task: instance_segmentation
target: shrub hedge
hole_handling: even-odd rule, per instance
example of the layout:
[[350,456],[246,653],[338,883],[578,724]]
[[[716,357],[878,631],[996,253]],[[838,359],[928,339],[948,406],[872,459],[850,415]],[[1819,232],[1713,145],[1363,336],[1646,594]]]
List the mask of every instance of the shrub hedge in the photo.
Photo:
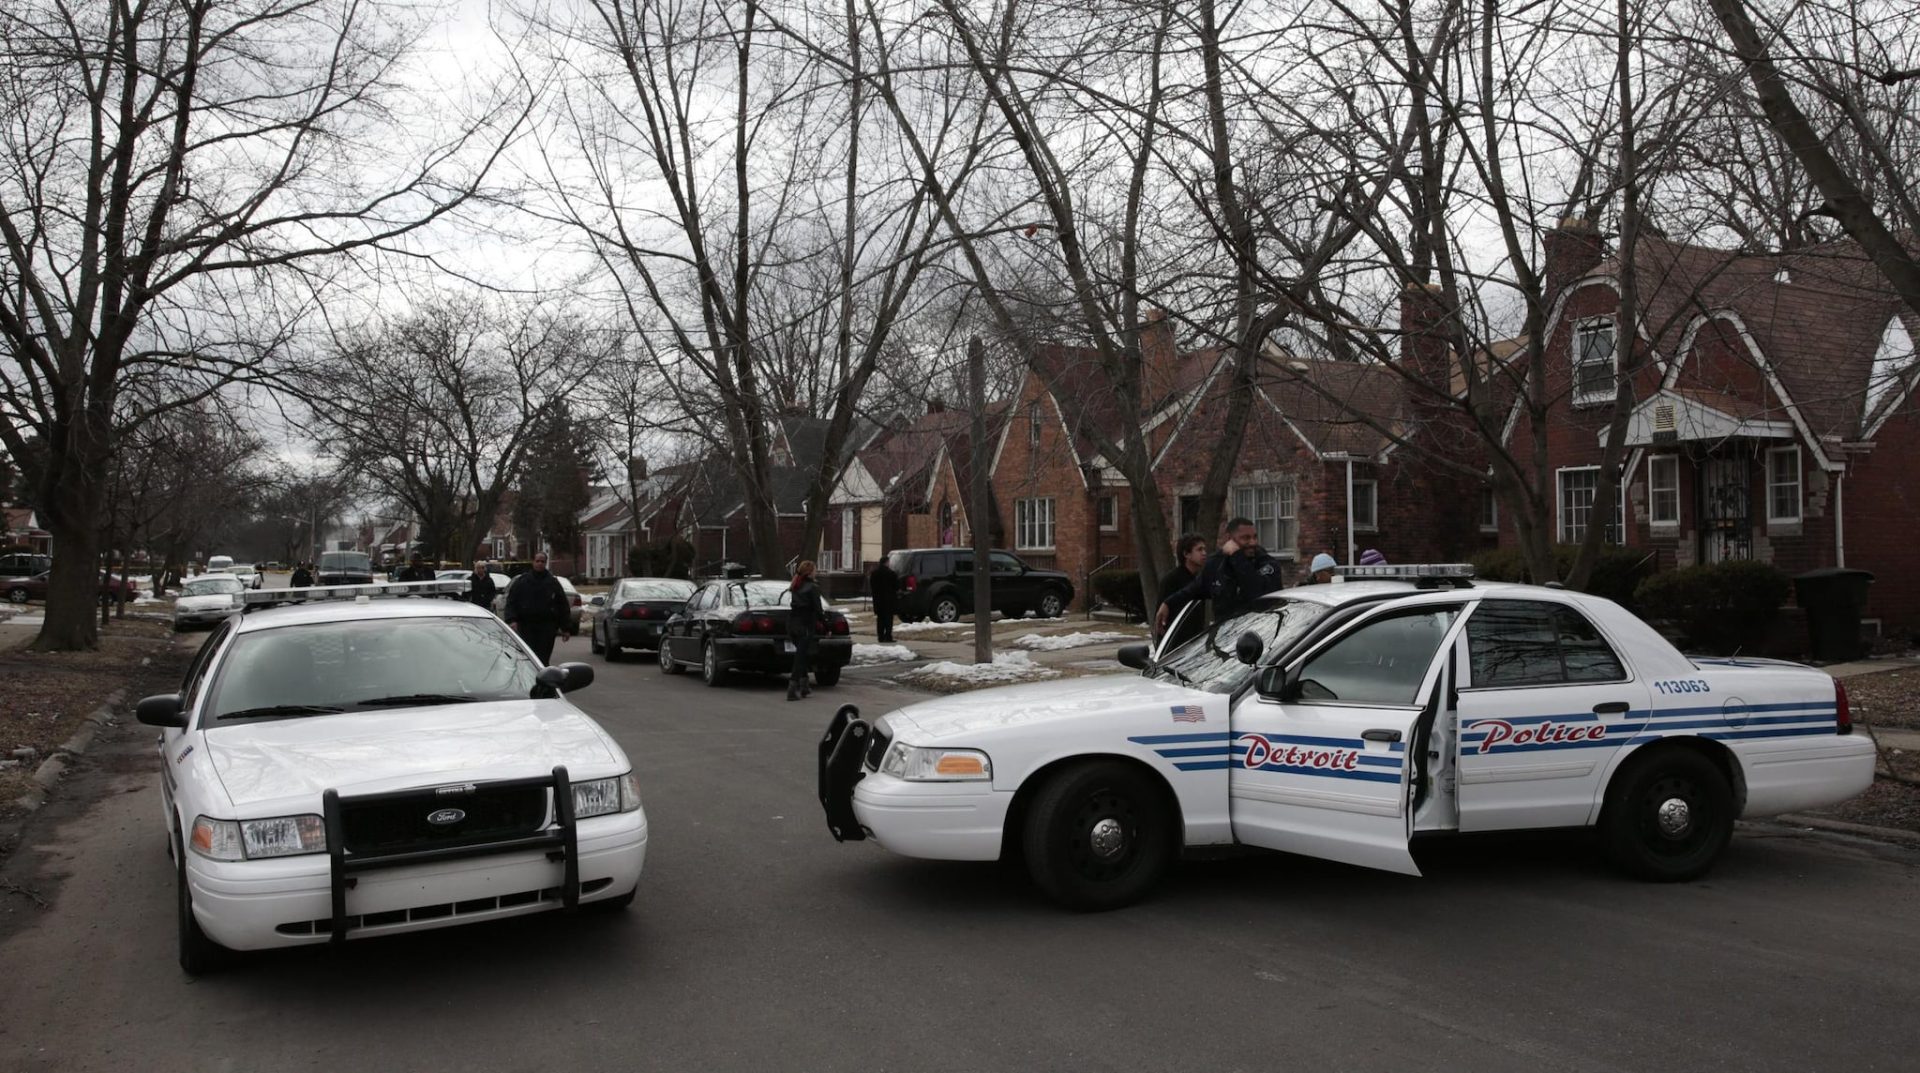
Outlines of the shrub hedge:
[[1791,581],[1785,573],[1768,563],[1736,561],[1692,566],[1654,575],[1641,582],[1635,594],[1639,612],[1649,619],[1669,619],[1682,627],[1692,648],[1705,652],[1725,654],[1758,648],[1791,591]]
[[1091,574],[1090,583],[1095,597],[1104,604],[1122,609],[1134,621],[1144,620],[1145,614],[1138,570],[1106,569]]

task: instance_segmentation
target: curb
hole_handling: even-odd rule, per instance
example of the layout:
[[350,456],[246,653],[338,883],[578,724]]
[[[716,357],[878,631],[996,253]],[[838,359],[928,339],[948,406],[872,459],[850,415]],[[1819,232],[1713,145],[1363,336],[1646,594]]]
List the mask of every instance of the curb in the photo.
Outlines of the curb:
[[1829,833],[1842,834],[1912,847],[1920,847],[1920,832],[1897,828],[1890,828],[1801,814],[1783,814],[1764,821],[1773,825],[1805,828]]
[[85,754],[100,730],[114,724],[114,713],[124,694],[124,688],[108,694],[100,706],[87,716],[82,726],[36,769],[32,777],[39,790],[21,796],[15,802],[30,814],[43,805],[62,775],[73,760]]

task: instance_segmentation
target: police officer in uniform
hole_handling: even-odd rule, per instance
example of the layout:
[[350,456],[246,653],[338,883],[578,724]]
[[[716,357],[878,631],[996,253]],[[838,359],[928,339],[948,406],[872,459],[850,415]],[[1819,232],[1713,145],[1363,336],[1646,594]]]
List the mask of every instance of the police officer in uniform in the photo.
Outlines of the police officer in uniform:
[[408,565],[402,569],[396,577],[396,581],[403,582],[430,581],[435,580],[434,571],[426,566],[423,561],[423,555],[419,552],[414,552],[410,555]]
[[571,605],[559,582],[547,569],[548,557],[541,552],[532,557],[532,569],[514,579],[509,586],[503,616],[508,625],[520,635],[543,664],[550,662],[556,635],[563,639],[571,638],[567,630],[571,615]]
[[314,581],[313,575],[307,563],[301,561],[293,572],[289,582],[290,587],[309,587],[313,585]]
[[1214,622],[1218,623],[1244,611],[1257,597],[1284,587],[1280,564],[1258,547],[1256,526],[1249,518],[1237,517],[1228,522],[1227,537],[1218,550],[1208,557],[1199,575],[1176,593],[1164,597],[1156,617],[1156,628],[1164,630],[1170,615],[1170,607],[1177,607],[1192,599],[1205,599],[1211,602]]

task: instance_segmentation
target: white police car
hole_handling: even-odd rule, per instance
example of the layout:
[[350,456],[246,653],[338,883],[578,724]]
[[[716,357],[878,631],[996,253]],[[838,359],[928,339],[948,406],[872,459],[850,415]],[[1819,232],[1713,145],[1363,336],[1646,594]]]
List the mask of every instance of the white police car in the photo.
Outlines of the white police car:
[[1834,803],[1866,790],[1874,775],[1872,743],[1852,735],[1845,688],[1820,670],[1774,660],[1689,658],[1616,603],[1556,588],[1471,583],[1471,566],[1347,567],[1345,583],[1287,589],[1170,652],[1121,651],[1142,673],[1013,686],[919,702],[866,724],[850,706],[840,709],[820,746],[820,797],[836,839],[872,839],[903,856],[986,861],[1018,853],[1043,891],[1066,905],[1097,910],[1141,898],[1184,848],[1239,843],[1418,875],[1408,844],[1419,833],[1597,826],[1610,857],[1628,871],[1653,880],[1686,880],[1706,872],[1728,843],[1734,821]]
[[574,907],[624,908],[634,897],[649,834],[630,762],[607,733],[560,695],[591,683],[592,667],[577,662],[545,668],[497,617],[463,602],[395,596],[449,596],[466,590],[462,581],[363,585],[245,593],[246,613],[223,620],[195,657],[179,693],[145,698],[136,709],[140,722],[159,726],[165,824],[178,881],[179,959],[190,974],[212,967],[230,951],[334,942]]

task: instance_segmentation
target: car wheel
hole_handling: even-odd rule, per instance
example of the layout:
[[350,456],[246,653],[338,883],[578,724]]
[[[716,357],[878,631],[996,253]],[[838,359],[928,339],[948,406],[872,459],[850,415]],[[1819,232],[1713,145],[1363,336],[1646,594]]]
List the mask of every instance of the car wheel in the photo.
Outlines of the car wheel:
[[15,588],[8,591],[8,598],[9,602],[17,604],[23,604],[28,601],[29,595],[25,589],[19,588]]
[[1136,769],[1112,761],[1092,761],[1063,769],[1041,787],[1026,817],[1022,848],[1033,881],[1054,901],[1077,910],[1094,911],[1118,908],[1139,900],[1158,882],[1176,855],[1175,821],[1158,788]]
[[1064,613],[1064,600],[1058,591],[1049,591],[1042,596],[1038,608],[1039,616],[1043,618],[1058,618]]
[[681,674],[684,670],[671,655],[667,640],[663,635],[657,652],[660,669],[666,674]]
[[702,679],[708,687],[719,687],[724,683],[727,673],[724,667],[720,664],[717,647],[709,640],[702,646]]
[[1713,762],[1697,753],[1669,748],[1634,765],[1614,779],[1601,822],[1602,835],[1609,856],[1620,869],[1644,879],[1668,883],[1689,880],[1705,874],[1729,842],[1735,817],[1733,796],[1726,777]]
[[934,622],[946,624],[956,622],[960,616],[960,611],[956,597],[949,595],[944,595],[937,598],[930,607],[930,616]]
[[590,653],[595,654],[603,654],[605,650],[600,641],[599,627],[597,625],[589,631],[589,641]]
[[201,929],[193,913],[190,887],[187,879],[183,855],[176,850],[178,960],[182,970],[192,977],[217,970],[231,958],[231,951],[207,937]]
[[841,677],[842,668],[836,667],[823,667],[814,669],[814,679],[816,684],[822,687],[831,687],[837,685]]
[[610,662],[616,662],[622,659],[624,651],[615,638],[616,636],[613,628],[609,626],[604,646],[605,658]]

